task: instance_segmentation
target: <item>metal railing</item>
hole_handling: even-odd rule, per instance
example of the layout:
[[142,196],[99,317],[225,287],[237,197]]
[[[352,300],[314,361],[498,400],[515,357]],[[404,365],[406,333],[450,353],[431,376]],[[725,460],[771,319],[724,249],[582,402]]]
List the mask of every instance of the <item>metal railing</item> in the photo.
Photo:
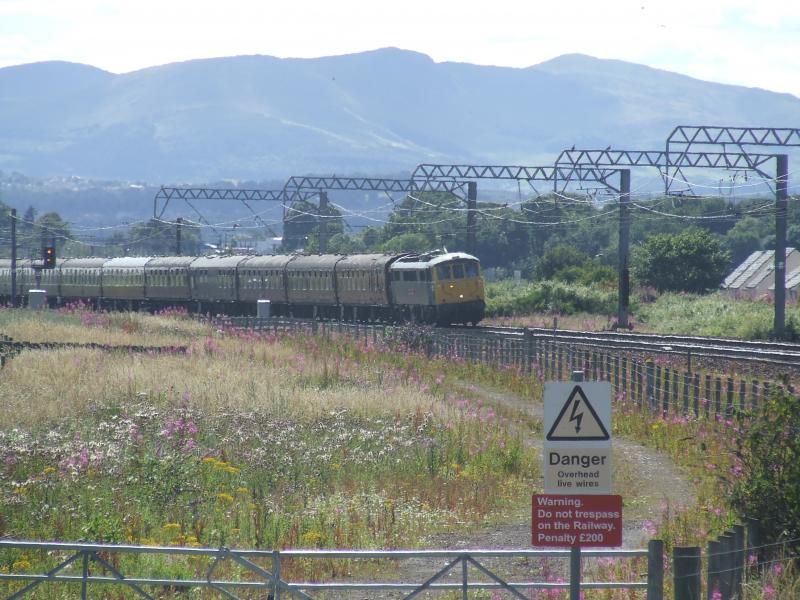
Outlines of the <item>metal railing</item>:
[[[25,597],[44,583],[80,586],[80,597],[85,600],[88,596],[90,584],[126,586],[139,597],[151,599],[158,596],[157,590],[199,588],[211,590],[226,598],[255,597],[277,600],[314,600],[314,593],[336,592],[337,599],[347,592],[358,592],[361,599],[368,593],[395,593],[397,598],[411,599],[429,592],[461,592],[461,597],[466,600],[472,592],[491,590],[502,591],[514,598],[527,599],[526,590],[570,590],[570,550],[292,550],[275,551],[217,548],[173,547],[0,540],[0,550],[16,550],[29,553],[38,552],[54,565],[42,572],[0,573],[0,582],[8,588],[10,582],[21,582],[22,586],[5,596],[9,600]],[[580,581],[580,589],[622,589],[645,590],[647,600],[663,600],[663,542],[653,540],[647,550],[586,550],[581,552],[581,558],[647,558],[647,576],[639,581]],[[398,571],[397,566],[388,566],[379,571],[385,580],[354,581],[350,576],[330,577],[330,581],[304,581],[292,579],[286,575],[297,560],[307,563],[317,561],[370,561],[373,570],[375,561],[415,561],[411,567]],[[179,570],[181,559],[205,560],[203,566],[196,563],[184,571],[205,569],[205,578],[129,576],[124,573],[123,557],[160,554],[164,562]],[[509,581],[500,571],[516,564],[513,575],[519,576],[520,571],[533,571],[532,559],[565,559],[566,583],[540,580]],[[391,580],[386,573],[394,573],[406,578],[412,568],[419,581]],[[523,569],[519,565],[520,560],[528,561]],[[324,571],[321,564],[314,574]]]

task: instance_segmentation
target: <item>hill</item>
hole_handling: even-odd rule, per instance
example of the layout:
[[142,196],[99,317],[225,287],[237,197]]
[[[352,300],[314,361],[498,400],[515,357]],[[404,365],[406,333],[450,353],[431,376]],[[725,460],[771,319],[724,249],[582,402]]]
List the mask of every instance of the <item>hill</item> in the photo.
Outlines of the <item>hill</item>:
[[570,54],[524,69],[435,62],[419,53],[390,48],[357,54],[313,59],[282,59],[266,56],[240,56],[175,63],[117,75],[88,66],[61,62],[36,63],[0,69],[0,169],[34,176],[77,175],[106,179],[143,180],[155,183],[183,181],[203,182],[220,178],[280,179],[295,173],[397,173],[421,162],[497,162],[534,164],[551,163],[558,151],[570,146],[660,147],[675,124],[797,125],[800,99],[790,95],[705,82],[635,64]]

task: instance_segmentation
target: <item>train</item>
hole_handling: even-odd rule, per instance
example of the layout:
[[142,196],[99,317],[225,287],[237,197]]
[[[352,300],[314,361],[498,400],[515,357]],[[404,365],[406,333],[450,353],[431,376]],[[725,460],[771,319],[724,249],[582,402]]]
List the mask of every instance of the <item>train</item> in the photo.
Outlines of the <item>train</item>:
[[[32,288],[45,290],[51,307],[82,300],[100,309],[156,310],[170,306],[183,306],[192,312],[220,314],[256,314],[259,301],[269,301],[270,315],[314,319],[389,323],[414,322],[429,324],[476,324],[483,319],[485,311],[484,284],[479,259],[467,253],[439,250],[421,253],[237,255],[150,257],[84,258],[58,259],[53,269],[43,269],[30,259],[17,261],[17,301],[21,302]],[[0,302],[7,304],[11,301],[11,260],[0,258]]]

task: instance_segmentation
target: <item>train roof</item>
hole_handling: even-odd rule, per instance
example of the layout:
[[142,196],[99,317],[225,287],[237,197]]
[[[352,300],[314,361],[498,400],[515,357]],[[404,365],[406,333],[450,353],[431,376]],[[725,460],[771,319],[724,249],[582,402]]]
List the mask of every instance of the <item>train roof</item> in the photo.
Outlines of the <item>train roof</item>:
[[332,270],[336,264],[344,258],[344,255],[324,254],[326,255],[296,255],[286,266],[287,270],[324,270],[328,271]]
[[294,258],[294,255],[263,255],[259,256],[251,256],[247,258],[240,264],[240,268],[281,268]]
[[409,255],[401,257],[391,265],[391,269],[407,269],[411,270],[418,269],[423,269],[440,264],[457,260],[468,260],[479,261],[475,256],[462,252],[450,252],[450,253],[414,255]]
[[173,256],[169,257],[159,257],[153,258],[146,264],[147,268],[187,268],[191,263],[197,259],[197,257],[191,256]]
[[92,257],[86,258],[68,258],[58,265],[61,269],[68,268],[100,268],[109,260],[108,258]]
[[103,264],[103,268],[144,268],[147,263],[153,258],[151,257],[119,257],[117,258],[113,258],[106,260]]
[[241,255],[233,255],[231,256],[208,256],[200,257],[193,261],[190,266],[191,269],[206,268],[234,268],[249,257]]
[[373,254],[357,254],[345,256],[338,265],[338,268],[346,268],[350,267],[361,268],[374,268],[378,267],[383,268],[388,264],[395,260],[402,255],[394,254],[375,253]]

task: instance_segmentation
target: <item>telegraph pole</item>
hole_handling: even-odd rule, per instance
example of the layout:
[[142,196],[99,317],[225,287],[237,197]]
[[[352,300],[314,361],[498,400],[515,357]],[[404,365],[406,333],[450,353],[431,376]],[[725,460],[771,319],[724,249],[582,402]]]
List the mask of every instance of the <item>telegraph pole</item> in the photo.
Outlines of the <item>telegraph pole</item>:
[[467,216],[466,251],[471,254],[474,254],[476,249],[476,219],[477,197],[477,183],[469,180],[467,192]]
[[181,233],[182,218],[178,217],[176,220],[176,256],[181,256],[182,249],[181,244],[181,239],[182,231]]
[[619,237],[618,260],[619,264],[618,303],[618,328],[628,328],[630,284],[629,264],[630,252],[630,170],[624,168],[620,173],[619,220]]
[[783,338],[785,331],[785,294],[787,218],[788,178],[788,155],[776,155],[776,211],[775,232],[776,236],[774,262],[774,337]]
[[17,221],[16,210],[12,208],[11,211],[10,221],[11,233],[11,263],[10,267],[11,283],[11,304],[14,309],[17,305],[16,299],[17,291],[17,280],[16,276],[17,260],[17,251],[16,228]]
[[319,194],[319,211],[318,209],[319,219],[318,226],[319,230],[318,249],[319,254],[324,254],[327,249],[328,234],[327,227],[328,197],[326,191],[320,191]]

